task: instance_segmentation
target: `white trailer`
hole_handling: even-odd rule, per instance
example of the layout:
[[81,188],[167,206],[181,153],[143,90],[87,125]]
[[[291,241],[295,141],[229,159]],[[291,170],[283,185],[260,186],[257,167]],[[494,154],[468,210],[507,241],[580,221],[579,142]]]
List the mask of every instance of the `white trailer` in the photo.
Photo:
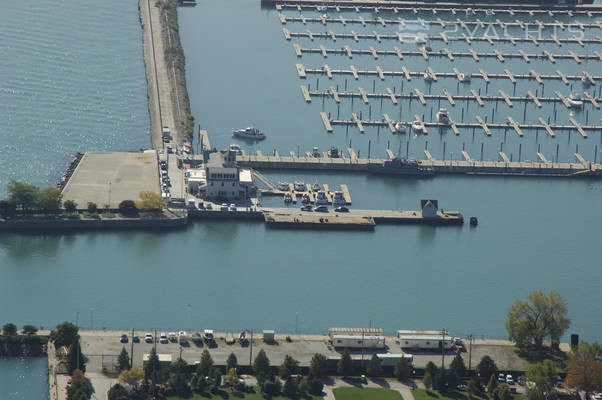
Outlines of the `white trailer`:
[[377,354],[378,359],[381,361],[381,366],[386,367],[394,367],[401,358],[405,358],[410,366],[413,364],[413,356],[409,354],[395,354],[387,353],[385,354]]
[[442,347],[447,350],[447,349],[451,349],[455,341],[452,337],[448,336],[438,335],[402,335],[398,337],[401,348],[426,349],[441,349]]
[[363,335],[332,335],[331,337],[332,345],[336,348],[348,348],[381,349],[385,348],[385,336]]
[[434,336],[432,335],[439,336],[449,336],[449,332],[446,330],[398,330],[397,333],[397,337],[410,335],[413,336]]

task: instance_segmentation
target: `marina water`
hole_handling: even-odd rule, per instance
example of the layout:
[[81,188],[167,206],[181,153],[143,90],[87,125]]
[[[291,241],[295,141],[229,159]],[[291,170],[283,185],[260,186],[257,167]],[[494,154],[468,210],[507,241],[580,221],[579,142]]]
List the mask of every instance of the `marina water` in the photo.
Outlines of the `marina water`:
[[[77,312],[82,328],[179,330],[208,328],[235,332],[243,329],[322,333],[330,326],[379,326],[389,335],[397,329],[448,329],[456,336],[506,337],[503,323],[511,302],[532,290],[557,290],[567,299],[572,328],[585,340],[601,340],[602,323],[596,310],[602,281],[600,236],[602,188],[599,181],[469,177],[439,177],[429,180],[407,180],[348,174],[265,173],[273,182],[303,180],[307,183],[349,184],[354,208],[417,209],[420,198],[439,198],[440,207],[479,217],[479,227],[377,226],[375,233],[273,231],[258,223],[209,222],[192,224],[186,230],[168,233],[142,232],[99,232],[35,235],[0,235],[0,314],[4,322],[52,327],[65,320],[75,321]],[[75,152],[133,150],[149,146],[148,116],[140,30],[135,2],[45,1],[30,5],[19,1],[5,8],[0,16],[1,50],[11,62],[0,64],[0,112],[3,118],[0,169],[1,191],[11,178],[44,186],[54,184]],[[403,136],[369,130],[365,135],[339,128],[328,136],[319,121],[322,102],[303,103],[294,64],[299,61],[315,67],[326,63],[318,57],[295,58],[291,43],[284,40],[276,11],[262,10],[256,0],[227,2],[201,2],[196,8],[180,9],[180,29],[187,61],[187,76],[193,114],[219,149],[231,143],[230,129],[254,123],[269,135],[260,145],[243,144],[246,151],[309,151],[314,144],[325,150],[332,145],[345,149],[349,142],[366,156],[370,139],[372,154],[383,155],[387,146],[402,153],[409,139],[409,155],[420,156],[427,139],[433,155],[441,159],[443,142],[456,159],[464,141],[476,159],[483,135],[463,132],[459,137],[434,131],[426,137]],[[575,135],[558,138],[562,160],[568,160],[577,143],[588,161],[599,138],[595,133],[586,141]],[[485,159],[493,159],[501,140],[499,133],[485,145]],[[538,140],[549,157],[557,145],[540,131]],[[538,141],[528,134],[523,150],[532,160]],[[12,368],[1,361],[0,380],[14,380]],[[518,137],[509,131],[507,143],[517,157]],[[333,100],[326,100],[324,110],[337,113]],[[380,120],[380,103],[374,102],[372,111]],[[2,386],[2,398],[18,391]],[[451,69],[431,61],[434,71]],[[352,61],[358,67],[371,60],[359,58]],[[327,60],[333,69],[341,57]],[[320,90],[325,90],[326,77],[320,77]],[[371,88],[372,81],[354,84]],[[265,204],[282,205],[273,198]],[[353,48],[368,48],[362,41]]]

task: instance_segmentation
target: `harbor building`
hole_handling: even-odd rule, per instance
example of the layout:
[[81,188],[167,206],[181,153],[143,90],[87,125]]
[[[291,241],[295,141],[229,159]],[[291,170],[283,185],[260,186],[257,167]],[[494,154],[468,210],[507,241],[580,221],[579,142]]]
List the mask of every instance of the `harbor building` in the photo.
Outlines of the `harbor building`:
[[224,199],[229,201],[234,200],[247,199],[255,193],[255,187],[250,169],[240,169],[236,163],[236,153],[230,149],[222,152],[205,152],[203,155],[203,162],[200,169],[188,169],[186,172],[189,192],[194,193],[205,199]]

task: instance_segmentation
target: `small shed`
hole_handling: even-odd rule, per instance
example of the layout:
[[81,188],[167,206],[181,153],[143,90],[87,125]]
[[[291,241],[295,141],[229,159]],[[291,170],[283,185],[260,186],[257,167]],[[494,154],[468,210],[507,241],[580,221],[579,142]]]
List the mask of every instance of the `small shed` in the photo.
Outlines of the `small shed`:
[[437,217],[438,205],[438,201],[436,200],[426,199],[422,199],[420,205],[421,205],[422,215],[425,218],[432,218]]

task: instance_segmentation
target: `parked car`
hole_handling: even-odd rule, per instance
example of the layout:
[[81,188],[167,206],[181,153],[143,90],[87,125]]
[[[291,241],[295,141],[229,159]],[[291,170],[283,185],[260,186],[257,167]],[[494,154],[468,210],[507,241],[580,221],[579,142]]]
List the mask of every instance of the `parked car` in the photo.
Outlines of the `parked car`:
[[237,210],[236,205],[232,203],[233,204],[230,204],[229,208],[231,211],[235,211]]
[[168,339],[166,334],[167,333],[163,332],[160,334],[160,338],[159,342],[162,344],[166,344],[168,343]]
[[311,205],[305,205],[301,207],[301,208],[302,211],[306,211],[310,212],[314,210],[313,209]]
[[348,208],[344,206],[341,206],[334,209],[336,210],[334,211],[338,212],[342,212],[346,213],[350,211],[349,210]]
[[324,205],[321,205],[316,207],[315,206],[314,211],[319,212],[328,212],[328,207]]
[[511,374],[507,374],[506,377],[506,383],[510,385],[513,385],[514,384],[514,380]]
[[211,203],[207,203],[205,208],[208,210],[212,210],[213,208]]
[[151,333],[146,333],[145,336],[145,342],[148,343],[153,343],[154,341],[153,337]]
[[228,205],[226,203],[222,203],[220,206],[220,211],[227,211],[228,209]]
[[128,338],[127,334],[122,334],[120,338],[120,342],[123,343],[128,343]]
[[505,374],[503,373],[499,373],[498,376],[498,381],[500,382],[504,382],[506,381],[505,376]]
[[177,342],[177,337],[175,332],[170,332],[169,335],[169,341],[173,342],[173,343]]
[[133,341],[134,343],[138,343],[140,342],[140,338],[139,335],[135,334],[133,336]]
[[459,384],[458,383],[457,388],[458,390],[465,391],[467,390],[467,385],[463,383]]

